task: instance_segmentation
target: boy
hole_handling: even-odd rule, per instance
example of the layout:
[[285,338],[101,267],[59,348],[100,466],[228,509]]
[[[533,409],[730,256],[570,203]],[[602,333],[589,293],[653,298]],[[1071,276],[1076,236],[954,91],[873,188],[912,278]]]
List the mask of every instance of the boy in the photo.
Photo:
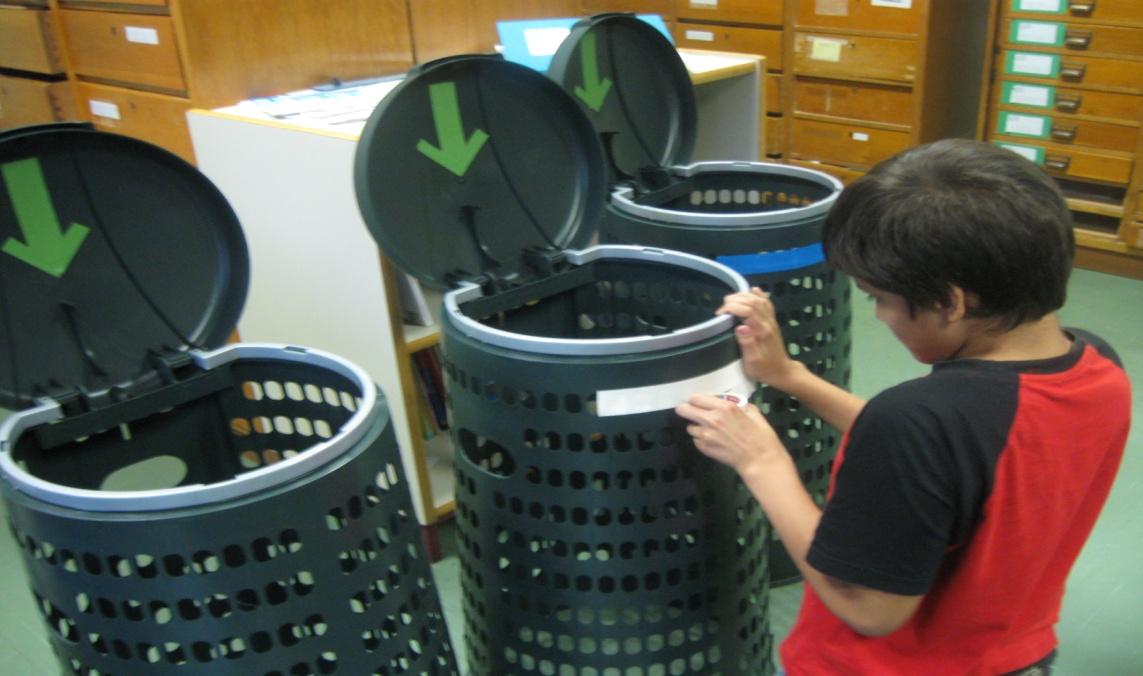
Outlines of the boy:
[[876,304],[876,315],[920,362],[933,365],[930,375],[895,386],[866,402],[820,378],[787,356],[772,304],[761,290],[728,296],[719,311],[741,318],[736,334],[749,376],[794,396],[845,435],[833,467],[830,495],[822,510],[812,501],[779,437],[755,407],[740,408],[709,395],[696,395],[678,408],[699,451],[734,468],[758,500],[805,578],[805,599],[780,656],[788,674],[1048,674],[1056,645],[1054,632],[1067,575],[1104,504],[1123,453],[1130,422],[1130,386],[1113,350],[1092,334],[1061,328],[1054,312],[1062,306],[1075,248],[1069,213],[1057,185],[1032,163],[998,146],[966,140],[946,140],[910,149],[880,164],[844,190],[823,225],[824,248],[830,264],[851,276]]

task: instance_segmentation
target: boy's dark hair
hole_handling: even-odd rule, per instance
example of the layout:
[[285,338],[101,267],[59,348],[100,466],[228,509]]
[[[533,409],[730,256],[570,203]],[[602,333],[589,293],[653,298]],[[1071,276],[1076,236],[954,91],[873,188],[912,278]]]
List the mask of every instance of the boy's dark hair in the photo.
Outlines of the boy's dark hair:
[[905,297],[911,311],[938,307],[948,302],[952,284],[980,298],[968,316],[995,319],[1001,328],[1009,329],[1063,307],[1075,250],[1071,217],[1063,196],[1056,183],[1031,161],[996,145],[964,139],[949,139],[911,148],[883,162],[845,188],[824,221],[823,246],[830,265],[877,288]]

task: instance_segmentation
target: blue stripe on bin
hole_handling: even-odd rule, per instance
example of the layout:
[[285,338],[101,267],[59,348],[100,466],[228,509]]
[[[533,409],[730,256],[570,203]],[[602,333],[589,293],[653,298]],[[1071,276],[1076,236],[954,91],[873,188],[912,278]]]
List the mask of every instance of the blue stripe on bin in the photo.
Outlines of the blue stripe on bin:
[[776,252],[718,256],[715,260],[729,267],[742,275],[749,275],[765,273],[786,271],[810,266],[821,262],[825,259],[822,245],[818,243],[810,245]]

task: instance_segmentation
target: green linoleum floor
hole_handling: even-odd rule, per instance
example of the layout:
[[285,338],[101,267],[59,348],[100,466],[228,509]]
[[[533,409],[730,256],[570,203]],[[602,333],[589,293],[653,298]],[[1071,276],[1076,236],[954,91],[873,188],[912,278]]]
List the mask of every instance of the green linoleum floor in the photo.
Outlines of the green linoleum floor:
[[[1140,430],[1143,413],[1143,289],[1143,282],[1077,269],[1073,276],[1068,305],[1062,313],[1065,324],[1089,329],[1107,339],[1117,349],[1136,388],[1133,427],[1125,459],[1108,504],[1071,576],[1058,628],[1060,653],[1054,673],[1063,676],[1128,676],[1143,674],[1143,434]],[[20,555],[6,529],[0,539],[0,660],[0,676],[35,676],[61,673],[46,640],[46,632],[25,581]],[[884,387],[925,372],[873,317],[873,306],[858,292],[853,298],[853,390],[868,397]],[[457,651],[462,653],[457,559],[448,555],[433,568]],[[770,614],[774,632],[779,639],[786,634],[800,600],[801,585],[796,584],[774,589]]]

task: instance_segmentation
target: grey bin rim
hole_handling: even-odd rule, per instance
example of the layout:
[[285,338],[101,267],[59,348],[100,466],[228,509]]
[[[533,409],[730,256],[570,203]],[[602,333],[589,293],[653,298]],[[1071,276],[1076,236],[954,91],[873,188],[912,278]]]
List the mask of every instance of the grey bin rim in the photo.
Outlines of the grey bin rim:
[[638,204],[634,200],[634,188],[626,186],[615,189],[611,195],[611,205],[623,213],[642,217],[649,220],[680,225],[738,227],[784,224],[796,219],[824,216],[832,206],[844,186],[839,179],[823,172],[796,166],[762,162],[728,161],[708,161],[670,168],[670,172],[674,175],[686,178],[711,171],[741,173],[756,173],[763,169],[769,174],[799,178],[815,182],[832,190],[827,197],[810,205],[770,211],[748,211],[740,213],[708,213],[670,209]]
[[256,359],[304,364],[326,368],[355,382],[361,388],[361,404],[341,429],[329,439],[313,445],[292,458],[215,483],[136,491],[101,491],[69,487],[42,480],[25,471],[10,457],[13,443],[25,430],[61,419],[63,415],[59,404],[50,399],[42,399],[39,405],[13,414],[0,425],[0,474],[18,491],[48,503],[63,507],[96,512],[148,512],[206,505],[241,497],[282,484],[308,473],[334,459],[359,441],[369,429],[368,422],[379,402],[377,389],[371,378],[358,366],[342,358],[320,350],[279,344],[239,343],[211,351],[192,351],[188,353],[204,370],[218,368],[237,360]]
[[[467,282],[446,294],[443,299],[444,311],[460,332],[476,340],[493,345],[527,352],[557,355],[592,356],[644,353],[690,345],[707,338],[719,335],[732,329],[736,319],[728,315],[714,315],[708,320],[663,335],[599,339],[573,339],[533,336],[505,331],[487,326],[464,315],[459,309],[462,304],[484,296],[481,287]],[[574,265],[582,265],[601,260],[628,260],[673,265],[708,274],[728,285],[728,293],[748,291],[750,287],[744,276],[725,265],[693,254],[658,248],[627,245],[600,245],[586,249],[565,251],[566,260]]]

